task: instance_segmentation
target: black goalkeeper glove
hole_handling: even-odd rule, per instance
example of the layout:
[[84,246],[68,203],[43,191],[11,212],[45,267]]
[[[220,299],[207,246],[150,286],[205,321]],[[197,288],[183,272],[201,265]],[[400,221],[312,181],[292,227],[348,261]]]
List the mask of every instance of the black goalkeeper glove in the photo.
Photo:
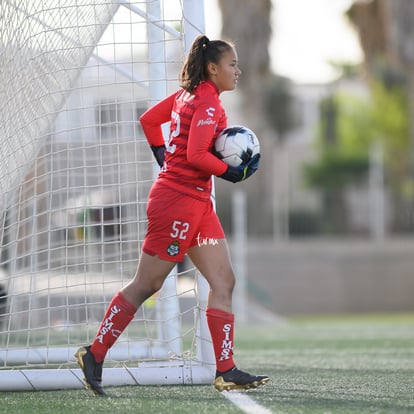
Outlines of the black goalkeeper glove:
[[160,167],[162,167],[165,159],[165,155],[166,147],[165,145],[160,145],[162,146],[151,146],[151,149],[153,153],[156,160]]
[[231,182],[236,183],[245,180],[258,170],[260,155],[261,154],[257,154],[249,160],[246,164],[241,164],[240,166],[236,167],[229,166],[225,173],[218,177]]

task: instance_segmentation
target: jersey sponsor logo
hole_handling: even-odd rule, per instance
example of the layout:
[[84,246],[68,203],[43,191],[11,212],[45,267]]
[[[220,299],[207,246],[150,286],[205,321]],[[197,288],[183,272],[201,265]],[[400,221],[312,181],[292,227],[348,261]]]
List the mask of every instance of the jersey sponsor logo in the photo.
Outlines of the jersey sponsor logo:
[[205,120],[199,120],[197,123],[197,127],[201,126],[210,125],[214,125],[216,122],[210,118],[209,118]]
[[216,109],[217,108],[212,107],[208,107],[206,110],[207,115],[207,119],[200,120],[197,122],[197,126],[214,125],[216,122],[212,119],[210,119],[214,116]]
[[168,246],[167,251],[168,255],[171,256],[175,256],[179,254],[180,250],[180,244],[178,241],[174,241]]

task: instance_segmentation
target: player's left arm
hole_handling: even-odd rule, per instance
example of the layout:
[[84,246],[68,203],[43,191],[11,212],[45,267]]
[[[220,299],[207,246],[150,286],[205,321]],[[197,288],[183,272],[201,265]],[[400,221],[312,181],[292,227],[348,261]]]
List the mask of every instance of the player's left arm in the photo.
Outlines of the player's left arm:
[[224,174],[220,175],[220,178],[235,183],[246,180],[248,178],[252,175],[257,171],[259,166],[260,154],[257,154],[251,158],[247,163],[242,164],[237,167],[229,166],[227,170],[226,170]]

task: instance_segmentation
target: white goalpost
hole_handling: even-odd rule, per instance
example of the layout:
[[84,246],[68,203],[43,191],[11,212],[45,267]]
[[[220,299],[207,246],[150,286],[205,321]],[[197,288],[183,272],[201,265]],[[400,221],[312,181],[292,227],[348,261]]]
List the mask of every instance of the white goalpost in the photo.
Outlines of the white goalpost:
[[[139,115],[151,105],[178,87],[178,73],[188,49],[197,34],[204,32],[204,6],[201,0],[154,0],[138,1],[116,0],[3,0],[0,4],[0,82],[0,148],[2,159],[0,166],[1,255],[0,260],[0,391],[83,388],[82,374],[73,355],[79,346],[89,344],[95,335],[110,299],[134,275],[146,226],[146,197],[157,169],[138,121]],[[147,384],[195,384],[212,383],[215,370],[213,351],[204,313],[207,301],[208,285],[190,262],[185,261],[176,267],[160,291],[145,303],[105,359],[103,386]]]

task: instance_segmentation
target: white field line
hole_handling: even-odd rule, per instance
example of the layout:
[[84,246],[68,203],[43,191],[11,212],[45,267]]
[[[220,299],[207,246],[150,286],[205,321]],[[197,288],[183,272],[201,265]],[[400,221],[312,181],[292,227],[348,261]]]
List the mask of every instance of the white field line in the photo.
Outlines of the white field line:
[[223,392],[222,395],[230,401],[246,414],[273,414],[272,411],[262,406],[255,401],[249,397],[244,393],[237,391],[232,391],[228,392]]

